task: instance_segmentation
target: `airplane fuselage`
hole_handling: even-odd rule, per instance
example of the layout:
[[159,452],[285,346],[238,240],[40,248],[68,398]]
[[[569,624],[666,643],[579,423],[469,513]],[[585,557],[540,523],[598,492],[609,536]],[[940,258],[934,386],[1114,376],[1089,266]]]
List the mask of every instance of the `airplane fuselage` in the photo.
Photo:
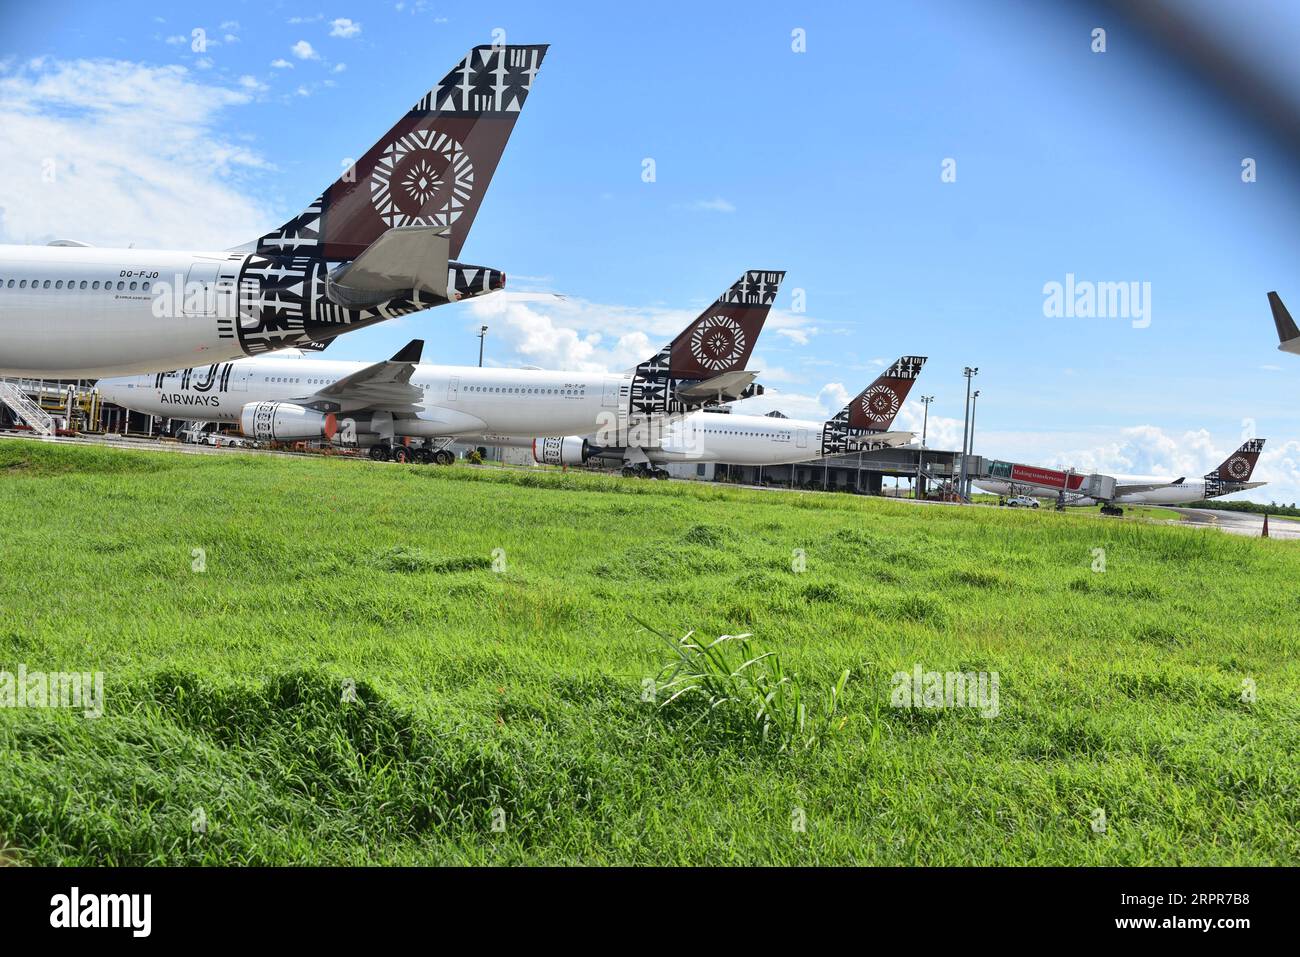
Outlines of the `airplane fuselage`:
[[[590,433],[627,406],[632,374],[588,373],[418,364],[409,381],[423,397],[409,413],[394,418],[393,433],[399,436],[479,436],[498,432],[500,437]],[[239,422],[243,407],[250,402],[300,400],[366,367],[370,363],[270,356],[172,372],[102,380],[98,385],[104,399],[134,410],[167,417],[220,422]],[[365,432],[369,403],[342,399],[337,414],[340,422],[351,416],[360,432]]]
[[[90,378],[205,365],[292,346],[306,346],[388,319],[449,301],[423,292],[361,310],[343,309],[324,296],[328,263],[312,257],[234,252],[187,252],[67,246],[0,246],[0,375],[54,378]],[[460,298],[493,290],[500,273],[452,263],[448,286]]]
[[[1116,476],[1117,492],[1109,504],[1122,505],[1178,505],[1200,501],[1258,487],[1265,483],[1253,482],[1237,483],[1224,489],[1208,490],[1206,483],[1202,481],[1173,484],[1174,480],[1142,476]],[[973,483],[981,490],[1004,496],[1021,494],[1049,501],[1056,501],[1057,495],[1049,490],[1037,487],[1031,489],[1019,484],[993,480],[983,480]],[[1098,499],[1068,492],[1065,499],[1066,506],[1090,506],[1102,504]],[[1127,493],[1122,490],[1125,484],[1152,485],[1161,482],[1167,483],[1157,487]]]
[[[696,412],[666,423],[660,443],[644,450],[652,463],[689,462],[721,462],[738,465],[761,466],[797,463],[821,457],[825,452],[823,445],[826,422],[730,413]],[[912,438],[909,433],[864,433],[863,442],[895,445],[904,444]]]

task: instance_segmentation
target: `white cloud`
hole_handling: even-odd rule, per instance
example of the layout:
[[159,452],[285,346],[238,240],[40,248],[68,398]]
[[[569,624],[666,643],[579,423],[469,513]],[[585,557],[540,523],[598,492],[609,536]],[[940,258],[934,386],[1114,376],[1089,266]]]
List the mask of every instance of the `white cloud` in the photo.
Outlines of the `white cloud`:
[[41,58],[0,76],[0,168],[7,172],[0,185],[4,237],[11,242],[38,243],[68,237],[97,244],[190,249],[220,249],[246,242],[280,221],[274,213],[239,190],[267,162],[247,147],[227,140],[228,110],[250,101],[249,92],[200,81],[182,66],[155,67],[117,60],[59,61]]
[[707,212],[732,213],[736,212],[736,207],[729,201],[720,197],[708,199],[697,200],[681,207],[689,210]]
[[348,18],[336,18],[331,23],[331,27],[330,36],[342,38],[352,38],[360,34],[362,30],[361,24],[353,21]]
[[292,25],[304,24],[309,23],[318,22],[324,19],[323,14],[318,14],[309,17],[303,16],[295,16],[290,18],[287,22]]
[[337,74],[346,71],[347,67],[346,63],[337,63],[333,68],[332,72]]
[[292,46],[291,51],[297,58],[304,60],[311,60],[318,59],[319,56],[310,43],[305,40],[299,40]]
[[811,337],[818,331],[815,327],[785,326],[772,325],[772,327],[776,335],[782,336],[799,345],[807,345]]
[[278,58],[271,62],[270,66],[275,69],[294,69],[294,64],[283,58]]

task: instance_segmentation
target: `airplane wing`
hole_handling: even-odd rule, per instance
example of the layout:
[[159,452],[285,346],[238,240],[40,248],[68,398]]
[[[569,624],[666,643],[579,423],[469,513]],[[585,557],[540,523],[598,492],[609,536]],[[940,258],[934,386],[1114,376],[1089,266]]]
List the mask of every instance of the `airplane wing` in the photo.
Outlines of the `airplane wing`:
[[1180,478],[1175,481],[1165,482],[1123,484],[1115,485],[1114,496],[1118,496],[1126,494],[1135,494],[1152,491],[1159,489],[1175,486],[1182,482],[1184,478]]
[[326,283],[326,295],[331,301],[350,309],[366,308],[417,290],[431,293],[445,301],[450,299],[448,288],[448,269],[450,245],[450,228],[445,226],[401,226],[386,230],[356,258],[331,272]]
[[333,411],[352,411],[381,406],[386,410],[394,412],[414,411],[423,400],[423,390],[409,383],[422,354],[423,340],[416,339],[411,341],[389,360],[367,366],[321,389],[303,401],[305,406]]

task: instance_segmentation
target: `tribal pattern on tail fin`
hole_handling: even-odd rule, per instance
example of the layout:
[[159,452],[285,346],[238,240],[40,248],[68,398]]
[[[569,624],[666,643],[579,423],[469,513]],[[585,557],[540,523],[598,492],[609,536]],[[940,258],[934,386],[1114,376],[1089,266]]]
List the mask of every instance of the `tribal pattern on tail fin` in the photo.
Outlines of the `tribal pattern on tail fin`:
[[676,393],[677,382],[705,380],[725,372],[744,369],[752,353],[785,275],[784,271],[748,270],[670,343],[634,370],[629,413],[634,418],[688,411],[700,404],[684,402]]
[[821,455],[825,456],[855,451],[869,443],[871,434],[888,431],[928,358],[921,356],[905,356],[899,358],[895,363],[834,416],[824,424]]
[[1215,470],[1205,475],[1205,495],[1207,499],[1229,494],[1245,483],[1249,482],[1266,440],[1256,438],[1247,441]]
[[546,52],[547,46],[477,46],[304,212],[257,242],[259,255],[306,257],[342,261],[356,257],[388,228],[409,225],[447,226],[451,231],[450,258],[457,258]]

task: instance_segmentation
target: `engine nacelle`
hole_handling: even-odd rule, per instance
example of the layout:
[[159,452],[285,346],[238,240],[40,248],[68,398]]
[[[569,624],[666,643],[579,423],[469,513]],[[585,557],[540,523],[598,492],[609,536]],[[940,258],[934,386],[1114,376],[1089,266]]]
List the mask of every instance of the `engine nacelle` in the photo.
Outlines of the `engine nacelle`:
[[575,436],[553,437],[533,439],[533,456],[537,463],[549,465],[580,465],[585,463],[597,450],[590,446],[586,439]]
[[258,441],[326,438],[331,440],[337,431],[337,422],[334,414],[321,413],[295,404],[282,402],[263,401],[245,404],[241,412],[241,430],[245,435]]

